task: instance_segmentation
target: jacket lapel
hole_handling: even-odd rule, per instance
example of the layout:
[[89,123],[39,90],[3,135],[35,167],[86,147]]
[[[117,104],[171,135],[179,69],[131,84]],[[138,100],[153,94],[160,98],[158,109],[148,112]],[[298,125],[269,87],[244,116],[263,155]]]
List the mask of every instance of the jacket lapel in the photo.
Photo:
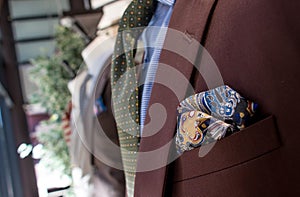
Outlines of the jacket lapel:
[[135,185],[135,196],[163,196],[166,178],[167,166],[170,149],[176,128],[177,108],[179,102],[185,98],[194,67],[193,63],[197,63],[199,54],[199,42],[203,42],[206,30],[209,24],[209,19],[213,12],[216,0],[177,0],[174,8],[164,46],[160,59],[160,64],[157,71],[155,83],[153,87],[147,116],[142,138],[141,138],[137,164],[137,169]]

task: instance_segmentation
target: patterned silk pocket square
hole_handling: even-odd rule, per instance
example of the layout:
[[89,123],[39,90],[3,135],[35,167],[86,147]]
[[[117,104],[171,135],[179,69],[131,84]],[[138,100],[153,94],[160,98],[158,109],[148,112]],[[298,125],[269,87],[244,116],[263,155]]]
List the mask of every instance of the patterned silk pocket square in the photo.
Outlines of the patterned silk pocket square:
[[192,150],[193,148],[213,142],[222,138],[234,132],[234,128],[233,126],[215,118],[207,114],[200,111],[192,111],[183,113],[178,116],[178,121],[176,139],[176,143],[178,152],[181,153],[188,150]]
[[224,85],[211,90],[199,93],[191,96],[182,101],[177,109],[178,112],[176,141],[177,149],[179,153],[213,142],[231,134],[234,132],[244,128],[249,125],[254,114],[258,106],[257,104],[247,100],[234,90],[228,86]]

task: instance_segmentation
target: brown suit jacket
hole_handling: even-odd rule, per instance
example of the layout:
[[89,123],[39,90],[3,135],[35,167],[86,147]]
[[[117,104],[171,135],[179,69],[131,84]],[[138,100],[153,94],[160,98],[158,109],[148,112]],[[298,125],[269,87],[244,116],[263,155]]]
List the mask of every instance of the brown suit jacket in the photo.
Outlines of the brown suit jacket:
[[[94,188],[92,197],[102,196],[121,197],[125,196],[125,180],[124,173],[122,170],[114,168],[116,166],[122,166],[121,156],[120,152],[111,153],[109,147],[106,149],[107,144],[103,143],[102,135],[95,129],[93,136],[93,151],[95,151],[92,155],[92,163],[95,168],[93,179]],[[107,111],[100,113],[97,117],[99,123],[105,134],[109,140],[114,143],[118,146],[119,145],[117,129],[112,110],[111,99],[111,92],[110,73],[111,67],[109,64],[105,69],[99,76],[98,81],[95,92],[95,98],[99,98],[101,95],[106,108],[107,106]],[[115,166],[111,166],[104,162],[103,163],[102,159],[107,162],[110,160],[101,157],[102,153],[109,155],[114,158]]]
[[[198,157],[199,148],[186,152],[174,162],[167,166],[145,172],[138,172],[136,176],[135,196],[265,196],[300,196],[300,172],[298,168],[300,164],[300,148],[299,144],[300,130],[297,123],[300,116],[298,103],[300,99],[299,87],[300,77],[300,44],[300,1],[296,0],[286,1],[278,0],[177,0],[174,8],[169,27],[184,33],[175,41],[171,42],[169,31],[164,48],[180,43],[182,53],[187,54],[197,53],[191,43],[192,38],[198,40],[207,50],[217,65],[224,82],[240,93],[245,97],[257,102],[260,106],[259,119],[256,123],[236,134],[223,139],[217,143],[205,157]],[[167,114],[165,123],[159,131],[153,135],[141,138],[140,147],[140,152],[148,152],[163,146],[174,136],[176,129],[176,108],[180,101],[192,93],[187,90],[188,84],[182,83],[179,89],[178,97],[166,86],[156,83],[153,88],[149,106],[159,102],[165,107]],[[213,63],[208,56],[201,55],[201,60],[195,58],[195,63],[203,68],[201,73],[197,72],[193,64],[180,55],[163,49],[160,62],[169,65],[183,74],[190,82],[197,93],[208,89],[206,82],[211,73],[209,65]],[[138,170],[152,161],[167,162],[168,153],[163,153],[146,157],[140,155],[138,159]],[[222,85],[219,80],[209,78],[209,88]],[[166,78],[171,83],[176,83],[176,79],[171,74]],[[166,76],[159,67],[156,77]],[[150,119],[148,114],[146,124],[159,119]],[[142,133],[153,132],[148,126]],[[161,114],[152,114],[153,118]]]

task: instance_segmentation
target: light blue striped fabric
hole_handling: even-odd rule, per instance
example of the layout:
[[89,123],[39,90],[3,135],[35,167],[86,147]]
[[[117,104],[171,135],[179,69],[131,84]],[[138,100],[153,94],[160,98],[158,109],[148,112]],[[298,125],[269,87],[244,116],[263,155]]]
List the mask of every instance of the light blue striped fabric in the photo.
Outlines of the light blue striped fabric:
[[148,26],[143,33],[142,38],[145,45],[145,51],[144,62],[142,71],[141,76],[141,81],[144,82],[144,86],[142,94],[141,107],[140,115],[141,135],[144,127],[146,114],[149,102],[154,81],[161,52],[166,35],[167,30],[173,9],[173,6],[176,0],[158,0],[158,4],[155,12]]

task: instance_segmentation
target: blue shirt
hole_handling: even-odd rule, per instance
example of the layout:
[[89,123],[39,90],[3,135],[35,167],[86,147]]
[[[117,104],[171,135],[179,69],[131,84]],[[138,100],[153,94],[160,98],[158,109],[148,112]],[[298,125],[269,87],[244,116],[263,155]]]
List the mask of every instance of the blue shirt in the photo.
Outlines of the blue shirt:
[[149,102],[154,81],[161,52],[166,35],[167,30],[173,9],[173,6],[176,0],[158,0],[158,4],[155,12],[148,26],[143,33],[142,37],[145,47],[145,51],[144,62],[142,71],[141,76],[141,81],[144,82],[144,86],[142,94],[141,105],[140,119],[141,129],[141,133],[142,133],[144,126],[146,114]]

